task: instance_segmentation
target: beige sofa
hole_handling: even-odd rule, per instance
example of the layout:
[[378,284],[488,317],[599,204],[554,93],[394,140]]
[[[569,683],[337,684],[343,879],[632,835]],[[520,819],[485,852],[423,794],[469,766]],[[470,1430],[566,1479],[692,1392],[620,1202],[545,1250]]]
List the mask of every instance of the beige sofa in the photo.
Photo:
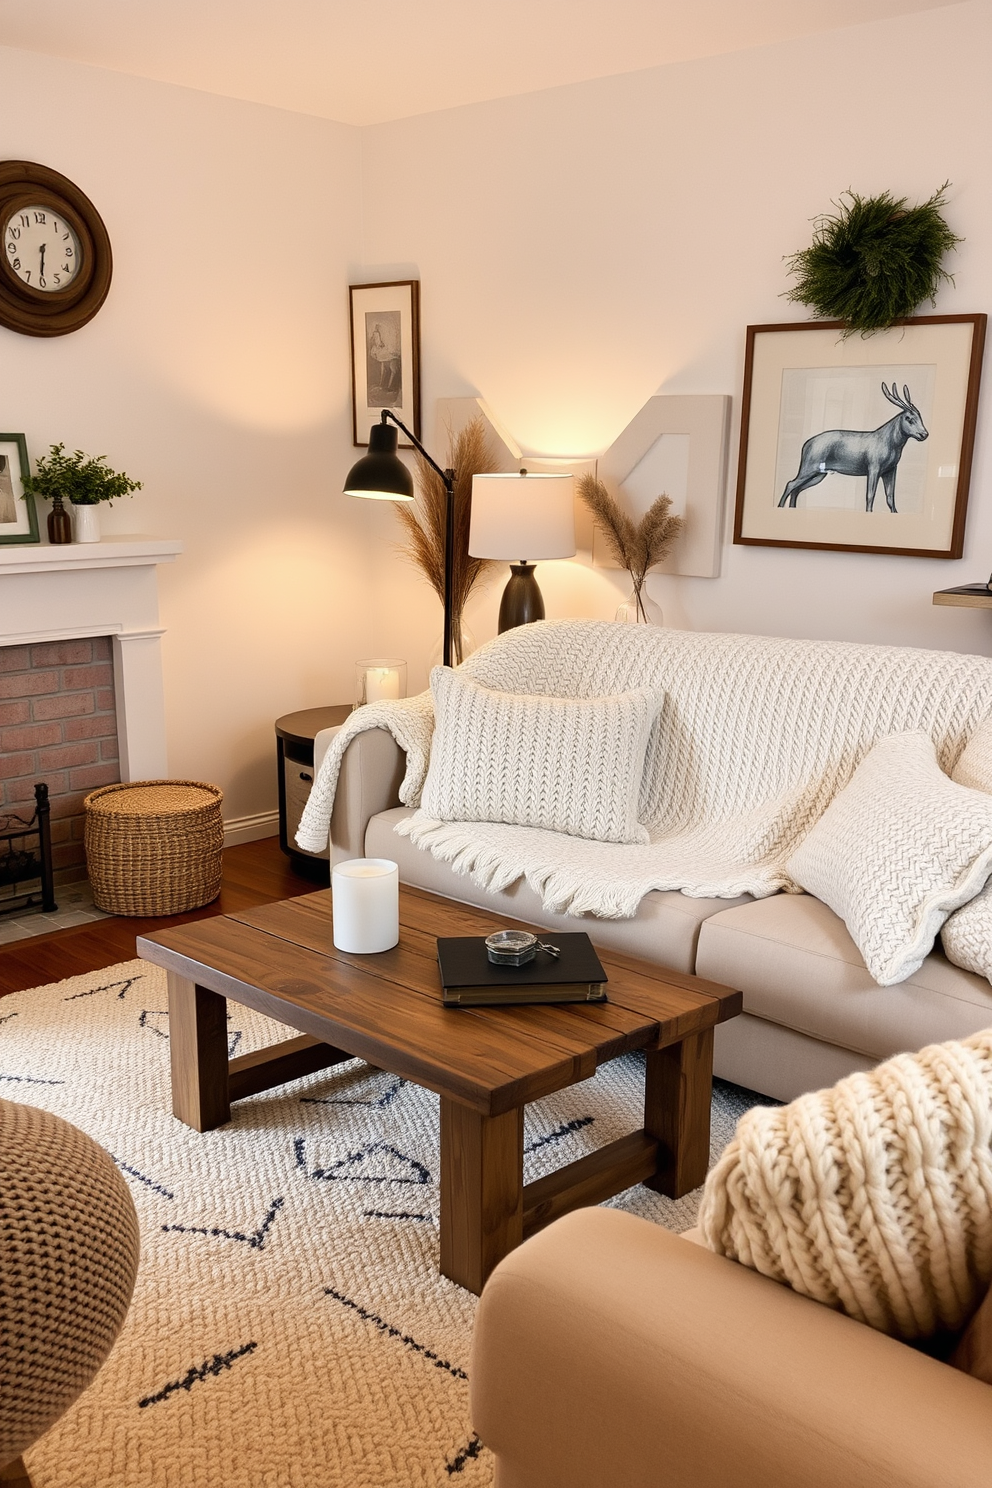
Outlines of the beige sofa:
[[375,728],[354,738],[345,752],[331,823],[332,862],[363,855],[391,858],[399,863],[401,881],[552,929],[586,928],[595,943],[742,989],[745,1013],[716,1029],[715,1074],[782,1100],[832,1083],[854,1070],[868,1068],[894,1053],[975,1032],[992,1024],[992,987],[987,980],[950,965],[938,948],[909,981],[883,988],[874,983],[844,925],[828,907],[809,895],[780,894],[761,900],[694,899],[677,892],[651,892],[631,920],[576,919],[547,914],[537,894],[522,879],[503,892],[491,893],[394,832],[395,825],[411,812],[397,800],[406,758],[389,733]]
[[992,1478],[992,1387],[643,1220],[611,1209],[583,1209],[560,1220],[503,1259],[480,1298],[470,1370],[473,1427],[497,1459],[496,1488],[881,1488],[986,1488]]

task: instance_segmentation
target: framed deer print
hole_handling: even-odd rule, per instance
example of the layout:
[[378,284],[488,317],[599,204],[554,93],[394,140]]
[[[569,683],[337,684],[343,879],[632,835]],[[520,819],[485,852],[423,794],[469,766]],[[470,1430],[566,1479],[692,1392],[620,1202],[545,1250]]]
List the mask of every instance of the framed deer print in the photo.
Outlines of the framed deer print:
[[842,322],[802,322],[748,327],[747,334],[734,542],[738,544],[812,548],[950,558],[962,555],[986,322],[985,314],[913,317],[871,336],[845,335]]

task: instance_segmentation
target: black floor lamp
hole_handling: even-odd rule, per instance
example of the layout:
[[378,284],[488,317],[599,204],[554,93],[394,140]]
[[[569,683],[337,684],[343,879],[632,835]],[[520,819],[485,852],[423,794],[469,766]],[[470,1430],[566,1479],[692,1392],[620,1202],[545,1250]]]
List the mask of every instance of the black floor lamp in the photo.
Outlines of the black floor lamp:
[[345,481],[344,493],[353,497],[397,501],[412,501],[414,497],[413,477],[397,453],[398,429],[403,431],[416,449],[443,481],[446,493],[446,515],[445,519],[443,665],[450,666],[452,662],[453,617],[451,605],[453,582],[454,542],[454,495],[455,473],[452,469],[442,469],[430,455],[418,438],[388,409],[382,409],[380,422],[370,428],[369,452],[352,467]]

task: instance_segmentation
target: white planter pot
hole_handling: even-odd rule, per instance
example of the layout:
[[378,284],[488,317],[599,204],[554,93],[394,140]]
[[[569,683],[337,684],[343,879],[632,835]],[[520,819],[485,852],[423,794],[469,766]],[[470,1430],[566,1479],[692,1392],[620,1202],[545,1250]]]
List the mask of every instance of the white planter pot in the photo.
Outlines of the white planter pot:
[[78,543],[95,543],[100,541],[100,522],[98,505],[76,505],[72,506],[74,521],[74,540]]

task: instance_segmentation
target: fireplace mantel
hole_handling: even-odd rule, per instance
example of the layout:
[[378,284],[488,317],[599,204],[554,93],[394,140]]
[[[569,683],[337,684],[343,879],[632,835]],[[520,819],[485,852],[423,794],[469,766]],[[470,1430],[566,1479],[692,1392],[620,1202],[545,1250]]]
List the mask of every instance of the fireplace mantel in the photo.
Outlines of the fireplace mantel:
[[0,575],[34,573],[71,572],[98,568],[144,566],[174,561],[183,548],[181,541],[140,536],[109,537],[94,544],[74,543],[59,545],[37,544],[0,547]]
[[162,666],[156,565],[174,561],[184,546],[178,540],[129,535],[107,538],[97,544],[30,544],[0,547],[0,647],[102,635],[112,637],[122,780],[157,778],[168,776]]

